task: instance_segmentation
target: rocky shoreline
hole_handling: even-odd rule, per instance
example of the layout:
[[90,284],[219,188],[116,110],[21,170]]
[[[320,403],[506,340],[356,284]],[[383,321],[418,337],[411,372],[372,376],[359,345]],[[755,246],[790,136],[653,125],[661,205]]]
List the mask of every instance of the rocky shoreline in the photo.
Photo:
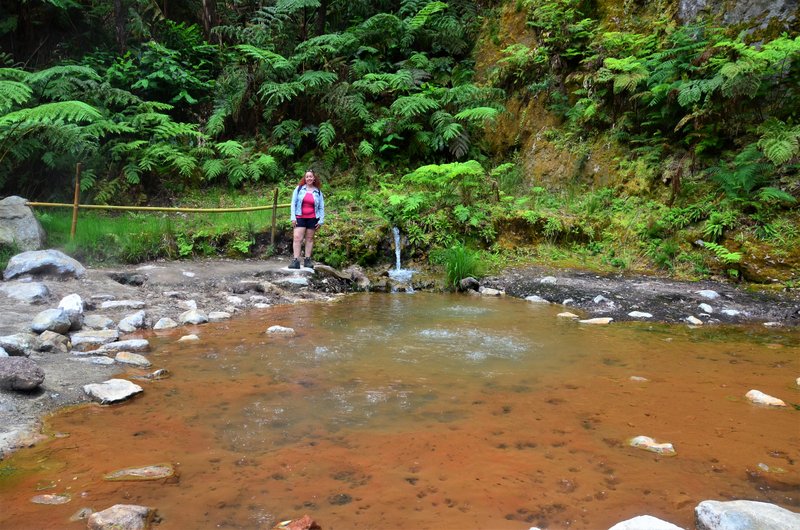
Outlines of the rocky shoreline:
[[[159,262],[110,269],[88,268],[55,251],[28,251],[27,266],[12,258],[0,288],[4,309],[0,315],[0,355],[20,365],[4,375],[0,361],[0,459],[13,450],[38,442],[41,417],[61,407],[94,399],[101,402],[110,400],[101,384],[112,380],[125,364],[146,367],[147,342],[136,335],[143,330],[157,330],[227,319],[242,311],[301,301],[327,301],[343,293],[359,290],[383,291],[436,290],[436,283],[427,279],[398,284],[382,273],[372,278],[356,267],[342,272],[322,265],[313,270],[290,271],[287,260],[208,260],[184,262]],[[658,278],[609,276],[580,271],[551,270],[533,267],[510,270],[501,275],[461,284],[466,292],[488,296],[507,295],[525,299],[530,303],[560,304],[577,319],[593,323],[636,320],[694,325],[741,324],[795,328],[800,322],[800,295],[792,292],[757,292],[718,282],[680,282]],[[615,530],[642,528],[678,528],[674,526],[653,526],[652,519],[627,526],[614,526]],[[786,511],[785,518],[800,529],[800,516]],[[718,525],[697,528],[727,528]]]

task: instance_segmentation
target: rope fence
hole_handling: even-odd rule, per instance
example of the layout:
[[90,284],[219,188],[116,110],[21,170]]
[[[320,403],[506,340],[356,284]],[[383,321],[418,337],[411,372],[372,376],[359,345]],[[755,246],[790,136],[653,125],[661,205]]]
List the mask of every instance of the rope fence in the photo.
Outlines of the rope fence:
[[267,210],[272,210],[271,229],[271,244],[274,245],[278,209],[291,207],[290,203],[278,204],[278,188],[274,190],[272,204],[259,206],[227,208],[205,208],[171,207],[128,206],[108,205],[97,205],[79,204],[80,196],[80,181],[81,165],[79,162],[76,167],[74,199],[73,204],[27,201],[26,205],[32,207],[61,207],[73,209],[72,224],[70,232],[70,240],[74,240],[77,228],[78,210],[83,209],[88,209],[120,211],[162,212],[181,213],[224,213],[247,212]]

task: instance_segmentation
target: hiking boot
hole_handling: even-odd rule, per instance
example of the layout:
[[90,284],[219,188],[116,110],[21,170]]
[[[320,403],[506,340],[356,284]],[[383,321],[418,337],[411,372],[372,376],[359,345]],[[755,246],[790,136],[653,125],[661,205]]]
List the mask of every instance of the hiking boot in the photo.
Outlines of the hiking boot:
[[306,257],[304,260],[304,267],[307,268],[313,269],[314,267],[314,265],[311,259],[312,258]]
[[296,259],[293,259],[291,263],[288,267],[290,269],[300,269],[300,264],[299,259],[295,258]]

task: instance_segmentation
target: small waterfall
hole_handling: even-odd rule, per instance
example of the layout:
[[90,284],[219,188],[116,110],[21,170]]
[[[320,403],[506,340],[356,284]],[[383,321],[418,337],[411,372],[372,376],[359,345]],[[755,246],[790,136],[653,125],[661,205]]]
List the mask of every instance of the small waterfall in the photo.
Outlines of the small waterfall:
[[411,277],[416,270],[406,269],[401,268],[400,231],[398,227],[393,227],[394,240],[395,246],[395,269],[389,271],[389,277],[393,280],[399,283],[407,283],[407,292],[413,292],[413,289],[410,284]]

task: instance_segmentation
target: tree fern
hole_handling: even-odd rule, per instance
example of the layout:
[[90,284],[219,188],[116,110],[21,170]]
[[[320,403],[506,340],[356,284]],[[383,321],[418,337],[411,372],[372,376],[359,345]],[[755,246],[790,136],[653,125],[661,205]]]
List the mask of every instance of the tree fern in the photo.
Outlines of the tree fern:
[[293,64],[283,56],[270,50],[246,44],[234,46],[246,56],[256,61],[260,64],[267,67],[271,70],[277,72],[286,72],[294,70]]
[[229,141],[220,142],[215,144],[215,148],[225,157],[232,158],[238,157],[242,154],[244,150],[244,146],[240,143],[234,140],[227,140]]

